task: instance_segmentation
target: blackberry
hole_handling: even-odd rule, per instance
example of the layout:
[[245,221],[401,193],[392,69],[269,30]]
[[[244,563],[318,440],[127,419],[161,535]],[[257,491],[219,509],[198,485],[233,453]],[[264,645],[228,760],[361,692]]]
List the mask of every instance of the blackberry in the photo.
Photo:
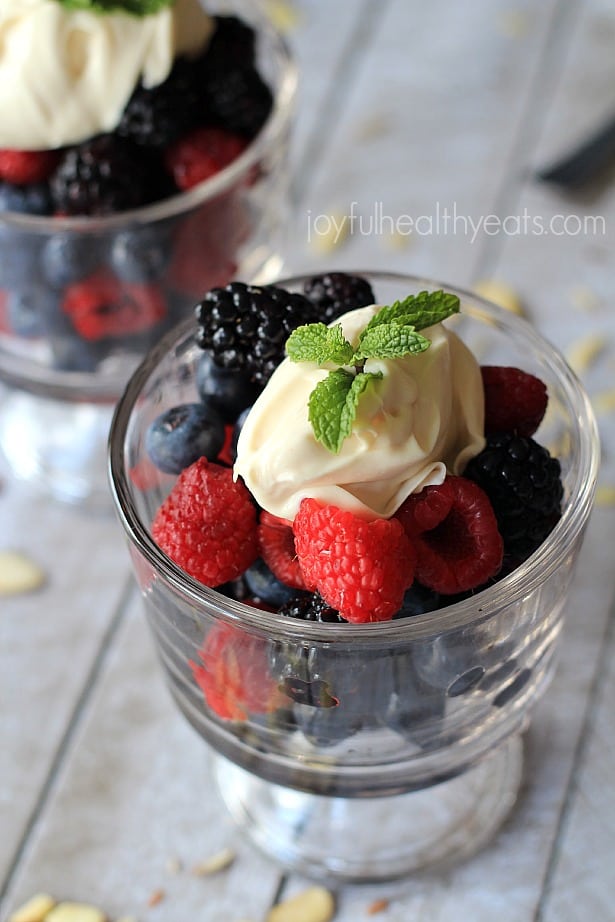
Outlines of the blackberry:
[[330,606],[325,601],[318,593],[308,595],[295,597],[280,607],[279,614],[305,621],[342,624],[347,622],[338,612]]
[[324,322],[330,322],[346,312],[355,308],[371,305],[375,303],[375,297],[370,284],[366,279],[340,272],[335,272],[310,278],[304,285],[304,293],[318,308],[320,312],[320,319]]
[[270,113],[273,103],[272,92],[254,66],[208,70],[204,76],[203,104],[208,114],[208,122],[250,141],[258,134]]
[[67,215],[106,215],[141,206],[154,199],[153,175],[148,168],[144,168],[143,159],[129,142],[108,133],[68,149],[51,179],[50,184],[55,210]]
[[195,312],[199,327],[196,340],[200,347],[211,352],[217,365],[243,374],[253,383],[264,387],[274,370],[284,357],[286,340],[294,328],[317,320],[316,307],[301,294],[294,294],[273,286],[251,286],[238,282],[231,282],[224,288],[213,288],[196,307]]
[[464,475],[479,485],[490,498],[504,543],[505,554],[517,560],[524,560],[539,547],[560,518],[563,492],[559,460],[551,457],[548,451],[531,438],[508,434],[488,435],[486,447],[467,465]]
[[134,90],[123,112],[116,133],[140,146],[160,149],[166,147],[181,136],[203,122],[202,97],[200,86],[202,81],[198,62],[180,56],[173,66],[167,78],[161,83],[149,89],[140,84]]
[[222,71],[230,66],[247,68],[255,65],[255,56],[256,36],[253,28],[245,22],[234,16],[214,16],[215,29],[203,58],[204,65],[211,71],[217,70]]

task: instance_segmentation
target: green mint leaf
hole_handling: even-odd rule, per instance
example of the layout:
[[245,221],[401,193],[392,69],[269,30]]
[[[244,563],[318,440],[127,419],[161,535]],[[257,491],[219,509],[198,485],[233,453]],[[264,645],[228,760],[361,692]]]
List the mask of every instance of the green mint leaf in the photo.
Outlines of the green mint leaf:
[[291,333],[286,344],[286,351],[289,357],[293,362],[308,361],[315,362],[320,365],[326,362],[332,362],[343,365],[350,363],[353,357],[354,350],[344,337],[341,325],[337,324],[332,327],[328,327],[323,323],[314,323],[300,326]]
[[173,5],[174,0],[56,0],[69,10],[78,10],[89,11],[101,14],[117,13],[121,12],[140,17],[156,13],[165,7]]
[[453,314],[459,312],[460,306],[459,298],[455,295],[438,290],[433,292],[423,291],[415,295],[410,295],[402,301],[397,301],[392,305],[382,307],[369,323],[364,332],[372,328],[388,323],[396,323],[412,326],[417,330],[423,329],[443,321]]
[[338,369],[329,373],[314,389],[310,395],[308,417],[316,438],[330,452],[338,454],[345,439],[350,435],[356,415],[359,398],[371,381],[382,377],[381,373],[360,373],[355,375],[343,369]]
[[372,358],[395,359],[411,354],[418,354],[429,348],[431,341],[415,331],[414,327],[395,322],[381,324],[371,329],[366,328],[361,338],[357,358]]

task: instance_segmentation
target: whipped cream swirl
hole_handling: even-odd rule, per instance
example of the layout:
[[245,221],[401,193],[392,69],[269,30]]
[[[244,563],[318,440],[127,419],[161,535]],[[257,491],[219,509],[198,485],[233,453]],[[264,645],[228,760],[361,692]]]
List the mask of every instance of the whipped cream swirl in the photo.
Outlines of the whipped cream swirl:
[[[323,503],[332,504],[368,518],[390,517],[408,496],[426,485],[441,483],[448,472],[460,473],[470,459],[484,448],[484,397],[480,367],[472,354],[459,337],[440,323],[421,332],[432,342],[427,351],[397,359],[367,359],[364,371],[382,372],[383,378],[372,383],[362,396],[353,428],[338,454],[331,453],[315,439],[308,417],[308,398],[313,389],[329,372],[313,363],[294,363],[286,358],[272,376],[247,417],[238,441],[235,476],[241,476],[259,504],[271,513],[293,521],[303,497],[312,497]],[[341,324],[346,338],[355,345],[359,335],[380,307],[375,305],[351,311],[334,322]]]
[[140,78],[146,87],[156,86],[166,78],[177,54],[196,54],[207,45],[213,29],[213,21],[197,0],[179,0],[153,14],[141,17],[122,12],[104,14],[83,10],[70,10],[55,0],[2,0],[0,7],[0,147],[25,150],[51,149],[82,141],[97,134],[114,130],[125,106]]

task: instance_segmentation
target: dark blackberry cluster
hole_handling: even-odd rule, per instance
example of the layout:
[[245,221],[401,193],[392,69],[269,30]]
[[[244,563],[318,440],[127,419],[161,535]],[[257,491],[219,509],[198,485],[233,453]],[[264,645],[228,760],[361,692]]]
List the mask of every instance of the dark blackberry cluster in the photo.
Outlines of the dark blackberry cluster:
[[206,57],[206,66],[210,71],[221,70],[227,67],[235,67],[250,68],[255,64],[256,42],[255,32],[248,24],[235,16],[214,16],[215,28],[208,47]]
[[243,373],[258,386],[264,386],[277,366],[283,360],[286,341],[291,332],[299,326],[318,320],[318,309],[305,297],[274,286],[251,286],[236,281],[223,288],[213,288],[196,307],[195,312],[199,327],[196,338],[198,345],[212,354],[216,363],[223,368]]
[[504,543],[505,552],[510,558],[523,560],[533,553],[552,530],[560,517],[563,492],[560,463],[546,449],[531,438],[508,434],[489,436],[484,450],[469,462],[464,475],[479,485],[490,499]]
[[169,75],[162,83],[148,89],[141,84],[136,87],[125,108],[117,128],[117,133],[141,146],[157,149],[161,149],[168,146],[204,120],[200,71],[197,63],[183,56],[176,61]]
[[94,139],[69,149],[51,179],[51,191],[56,211],[68,215],[106,215],[138,207],[152,200],[157,182],[154,170],[144,166],[143,159],[132,144],[114,135],[99,135]]
[[227,17],[216,17],[216,28],[205,55],[200,59],[202,103],[210,123],[249,140],[257,135],[270,113],[273,103],[272,93],[261,77],[256,66],[256,50],[255,33],[247,24],[233,16]]
[[204,104],[210,123],[225,129],[248,140],[252,139],[257,135],[270,113],[273,105],[272,92],[262,79],[255,67],[238,67],[230,70],[215,70],[208,74],[203,94]]
[[335,272],[310,278],[304,285],[304,293],[319,309],[321,321],[328,323],[350,310],[360,307],[367,306],[375,303],[375,297],[370,284],[366,279],[340,272]]
[[328,605],[318,592],[313,594],[295,597],[280,607],[278,613],[285,616],[311,622],[343,624],[347,623],[337,610]]

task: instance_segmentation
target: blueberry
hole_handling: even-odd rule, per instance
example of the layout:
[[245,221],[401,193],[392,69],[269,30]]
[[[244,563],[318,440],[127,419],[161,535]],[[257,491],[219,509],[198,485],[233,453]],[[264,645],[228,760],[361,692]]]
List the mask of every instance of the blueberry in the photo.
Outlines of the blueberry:
[[53,359],[53,367],[59,371],[81,373],[94,373],[104,357],[104,352],[101,348],[99,343],[93,343],[87,342],[67,330],[63,335],[57,332],[51,336],[50,341]]
[[113,270],[118,277],[129,283],[145,283],[157,280],[163,275],[169,260],[170,249],[167,229],[155,226],[130,228],[117,234],[111,246],[110,261]]
[[357,732],[361,727],[361,717],[354,712],[348,713],[344,707],[339,705],[329,708],[315,708],[308,705],[296,704],[294,710],[294,716],[297,726],[314,746],[323,747],[332,746],[343,741]]
[[165,473],[177,474],[203,456],[211,460],[216,458],[224,443],[224,424],[221,417],[213,407],[204,403],[193,403],[175,406],[161,414],[151,423],[146,432],[145,441],[146,450],[154,464]]
[[422,678],[415,666],[413,650],[399,651],[395,654],[391,665],[392,681],[392,694],[385,713],[383,722],[401,735],[420,744],[421,740],[421,732],[429,723],[442,717],[445,710],[445,690],[433,686]]
[[235,458],[237,453],[237,447],[239,436],[252,407],[249,406],[240,413],[235,423],[232,435],[230,450],[232,457]]
[[10,327],[16,335],[26,338],[33,338],[43,336],[48,332],[52,316],[58,309],[57,298],[53,292],[41,285],[35,283],[10,291],[7,301],[7,314]]
[[370,710],[374,707],[370,697],[372,689],[366,681],[364,656],[337,650],[335,646],[313,645],[306,642],[281,642],[274,643],[270,656],[271,673],[280,686],[295,704],[294,714],[297,725],[313,744],[321,746],[335,745],[360,730],[370,718]]
[[511,644],[506,640],[494,643],[489,631],[474,628],[447,634],[442,634],[432,640],[415,644],[413,656],[416,671],[422,680],[437,688],[444,690],[451,698],[477,687],[487,671],[496,668],[509,658],[511,651]]
[[253,403],[261,388],[251,382],[239,372],[225,369],[218,366],[209,352],[204,352],[199,361],[196,373],[196,384],[198,392],[201,398],[212,402],[220,411],[225,421],[234,423],[239,414]]
[[89,235],[75,234],[67,232],[54,235],[49,237],[42,250],[41,259],[44,277],[49,284],[55,287],[60,288],[83,279],[94,272],[101,262],[100,244],[98,239]]
[[277,608],[281,606],[286,602],[297,596],[298,590],[294,589],[277,579],[263,560],[258,558],[252,566],[245,571],[244,578],[250,593],[255,597]]
[[400,610],[395,614],[394,619],[409,617],[418,615],[438,609],[443,604],[440,595],[436,592],[415,582],[405,593]]
[[18,289],[24,286],[29,286],[37,280],[40,257],[41,241],[37,235],[15,232],[5,227],[0,232],[0,287],[7,289]]
[[44,183],[21,186],[0,182],[0,212],[13,212],[25,214],[48,216],[52,214],[53,208],[48,186]]

